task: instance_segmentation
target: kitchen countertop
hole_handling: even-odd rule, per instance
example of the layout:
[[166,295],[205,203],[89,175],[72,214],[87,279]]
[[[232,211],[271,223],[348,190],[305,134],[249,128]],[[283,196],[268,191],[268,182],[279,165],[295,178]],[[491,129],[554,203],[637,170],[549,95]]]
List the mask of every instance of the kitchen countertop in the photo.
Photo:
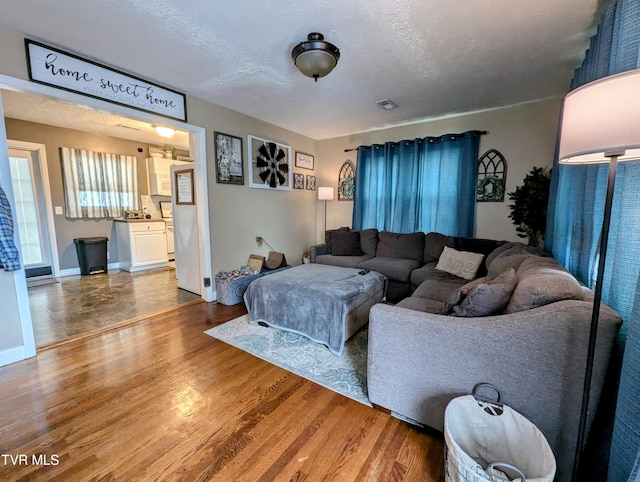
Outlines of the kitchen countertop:
[[165,220],[161,218],[139,219],[141,218],[131,218],[129,219],[114,219],[114,221],[119,222],[133,223],[150,222],[165,222]]

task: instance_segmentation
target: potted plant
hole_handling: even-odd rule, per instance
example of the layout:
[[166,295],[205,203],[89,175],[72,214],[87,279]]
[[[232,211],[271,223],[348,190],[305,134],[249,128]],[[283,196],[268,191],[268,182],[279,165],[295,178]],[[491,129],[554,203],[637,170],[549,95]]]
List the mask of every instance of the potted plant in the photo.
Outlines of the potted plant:
[[551,178],[550,171],[546,168],[534,167],[524,179],[522,186],[518,186],[514,192],[508,193],[508,198],[515,203],[508,206],[511,211],[509,217],[516,226],[517,237],[528,238],[528,245],[539,247],[546,231],[547,209]]
[[165,144],[163,148],[163,149],[165,153],[165,158],[170,159],[174,158],[173,157],[174,146],[170,144]]

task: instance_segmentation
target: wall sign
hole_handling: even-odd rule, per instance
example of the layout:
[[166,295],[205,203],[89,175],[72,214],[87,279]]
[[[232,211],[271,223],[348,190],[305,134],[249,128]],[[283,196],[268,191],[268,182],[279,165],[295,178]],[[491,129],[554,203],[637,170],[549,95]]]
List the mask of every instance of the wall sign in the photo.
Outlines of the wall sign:
[[28,59],[29,79],[32,81],[133,108],[186,122],[186,98],[183,94],[117,70],[33,41],[25,39],[25,45]]

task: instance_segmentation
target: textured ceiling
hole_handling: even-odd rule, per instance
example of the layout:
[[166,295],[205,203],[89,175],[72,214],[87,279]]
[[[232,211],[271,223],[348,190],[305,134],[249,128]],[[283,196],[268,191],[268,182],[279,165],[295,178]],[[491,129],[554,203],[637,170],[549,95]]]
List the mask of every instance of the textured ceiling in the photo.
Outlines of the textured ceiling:
[[[323,139],[455,114],[562,96],[567,92],[573,69],[581,62],[598,6],[598,0],[541,0],[529,1],[497,0],[323,0],[309,1],[275,0],[264,2],[245,0],[214,2],[207,0],[104,0],[100,2],[37,0],[0,0],[0,24],[24,32],[27,36],[129,72],[316,139]],[[290,51],[312,31],[320,31],[341,50],[341,58],[334,72],[316,83],[298,72],[291,59]],[[388,97],[400,107],[391,111],[382,110],[374,102]]]

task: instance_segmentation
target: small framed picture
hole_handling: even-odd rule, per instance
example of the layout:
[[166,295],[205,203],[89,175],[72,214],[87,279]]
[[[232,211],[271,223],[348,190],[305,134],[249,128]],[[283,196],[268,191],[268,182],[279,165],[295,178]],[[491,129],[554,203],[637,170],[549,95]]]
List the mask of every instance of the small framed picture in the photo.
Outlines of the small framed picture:
[[304,189],[305,185],[305,179],[304,174],[296,173],[294,173],[294,186],[293,184],[294,189]]
[[176,198],[176,205],[191,205],[195,204],[194,195],[194,169],[187,169],[183,170],[178,170],[174,171],[175,178]]
[[306,177],[306,189],[315,191],[316,189],[316,176],[308,175]]
[[295,167],[311,170],[315,169],[314,168],[314,156],[304,153],[296,151],[295,154]]
[[217,183],[241,185],[244,185],[244,171],[242,155],[242,140],[241,138],[218,132],[214,132],[216,168],[216,179]]

